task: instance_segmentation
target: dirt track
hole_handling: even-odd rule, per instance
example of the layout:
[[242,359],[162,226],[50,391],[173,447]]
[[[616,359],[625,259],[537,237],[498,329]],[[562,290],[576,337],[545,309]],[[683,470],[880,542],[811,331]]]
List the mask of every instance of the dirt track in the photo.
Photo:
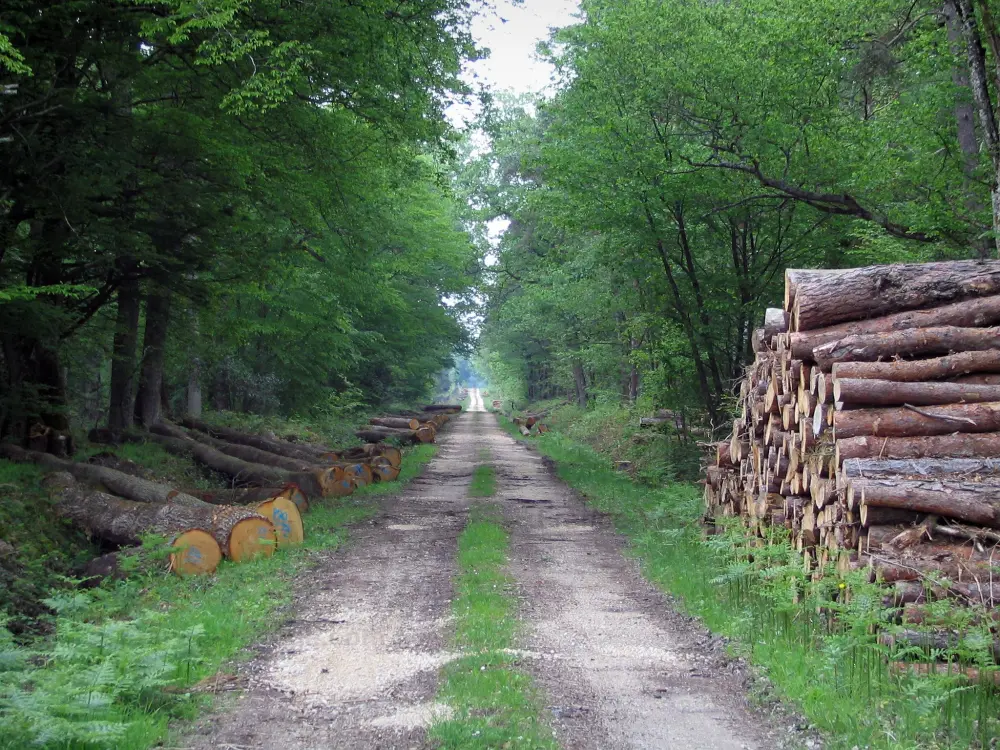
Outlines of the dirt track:
[[498,495],[511,531],[511,567],[521,598],[523,668],[533,674],[546,697],[548,716],[565,748],[659,748],[732,750],[775,747],[778,734],[746,708],[739,671],[706,645],[705,631],[671,610],[668,603],[621,555],[620,542],[603,519],[591,511],[553,475],[542,459],[502,431],[491,414],[476,410],[462,415],[439,437],[440,452],[420,478],[385,504],[383,515],[353,533],[353,542],[346,550],[333,553],[299,587],[294,617],[243,669],[249,683],[246,694],[221,703],[217,713],[203,718],[176,744],[188,748],[278,748],[288,750],[323,748],[423,748],[425,726],[448,709],[434,702],[439,668],[455,655],[448,651],[448,617],[456,545],[469,503],[465,493],[482,448],[488,448],[498,473]]

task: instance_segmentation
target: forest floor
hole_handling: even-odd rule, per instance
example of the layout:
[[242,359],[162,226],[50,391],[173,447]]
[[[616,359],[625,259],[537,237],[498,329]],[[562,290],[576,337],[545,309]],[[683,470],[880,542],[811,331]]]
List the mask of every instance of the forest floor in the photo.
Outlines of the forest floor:
[[[547,461],[502,430],[475,392],[475,410],[462,415],[439,437],[439,453],[399,496],[386,498],[380,515],[355,530],[351,545],[333,552],[299,581],[292,617],[239,668],[246,692],[218,700],[215,710],[179,732],[172,745],[187,748],[284,748],[552,747],[552,734],[563,748],[769,748],[783,745],[789,734],[782,723],[757,711],[747,698],[748,675],[742,663],[728,657],[719,641],[691,618],[676,612],[660,591],[642,578],[636,565],[622,555],[622,543],[605,517],[594,511],[556,477]],[[503,596],[509,590],[515,624],[509,649],[495,633],[482,636],[498,650],[472,649],[477,636],[462,630],[484,600],[475,587],[479,575]],[[540,733],[529,736],[518,723],[504,742],[478,728],[509,712],[510,693],[518,693],[519,711],[535,710]],[[493,580],[484,559],[471,557],[477,533],[490,530],[486,502],[498,525],[501,577]],[[487,684],[489,696],[473,695]]]

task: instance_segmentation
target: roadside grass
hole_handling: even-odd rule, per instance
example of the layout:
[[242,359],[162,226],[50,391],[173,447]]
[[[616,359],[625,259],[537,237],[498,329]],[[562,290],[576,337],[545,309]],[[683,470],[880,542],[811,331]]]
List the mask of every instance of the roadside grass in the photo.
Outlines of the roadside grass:
[[73,590],[53,595],[47,602],[57,613],[53,620],[54,635],[27,648],[15,646],[0,626],[0,749],[13,750],[33,746],[44,748],[142,750],[167,740],[170,720],[193,718],[210,699],[184,691],[199,680],[218,673],[228,662],[250,658],[240,650],[282,624],[293,598],[296,579],[317,562],[318,554],[344,544],[349,526],[377,513],[376,496],[394,493],[419,473],[436,452],[436,445],[423,445],[407,450],[397,482],[366,486],[347,498],[315,502],[306,516],[306,540],[302,546],[277,550],[274,555],[238,565],[223,562],[212,577],[182,579],[161,573],[144,574],[87,592]]
[[[933,661],[944,654],[916,649],[893,651],[876,643],[875,628],[891,628],[879,588],[863,580],[861,571],[839,579],[834,571],[817,583],[802,571],[801,557],[786,538],[774,538],[774,544],[760,547],[735,523],[723,534],[703,539],[700,521],[703,510],[701,492],[692,484],[674,483],[659,487],[642,486],[610,468],[608,458],[555,432],[531,439],[540,452],[554,460],[559,477],[585,496],[589,504],[611,517],[650,580],[679,599],[681,605],[713,631],[731,639],[731,649],[750,659],[784,699],[797,706],[827,736],[827,748],[948,749],[994,747],[1000,734],[1000,695],[991,685],[966,684],[947,676],[916,677],[890,672],[887,662],[903,658]],[[988,626],[981,626],[976,650],[962,654],[945,654],[954,661],[981,666],[992,664],[988,651],[993,641]],[[513,437],[521,439],[509,420],[500,420]]]
[[[452,610],[455,620],[454,645],[465,655],[444,667],[439,699],[453,709],[453,715],[432,725],[428,735],[433,747],[450,750],[495,749],[558,750],[552,731],[541,719],[542,703],[530,677],[519,669],[517,656],[513,653],[518,627],[513,579],[504,571],[508,560],[509,536],[503,525],[502,517],[496,505],[482,503],[471,508],[468,523],[458,540],[458,566]],[[481,488],[492,494],[495,490],[495,477],[491,467],[479,466],[476,475],[483,477]],[[490,468],[489,474],[478,470]]]

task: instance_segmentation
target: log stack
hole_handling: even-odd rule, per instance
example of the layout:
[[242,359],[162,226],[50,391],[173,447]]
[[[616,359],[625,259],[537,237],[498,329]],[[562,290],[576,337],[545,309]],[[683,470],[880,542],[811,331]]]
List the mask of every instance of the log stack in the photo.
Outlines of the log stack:
[[835,569],[869,568],[872,578],[894,584],[896,602],[919,602],[927,589],[918,582],[932,576],[943,595],[994,604],[990,575],[990,551],[1000,540],[1000,261],[960,261],[938,263],[889,265],[840,270],[787,270],[783,307],[767,310],[763,327],[753,333],[754,358],[741,381],[737,413],[729,439],[715,445],[704,483],[709,517],[740,516],[763,537],[773,525],[787,528],[806,568],[818,576]]

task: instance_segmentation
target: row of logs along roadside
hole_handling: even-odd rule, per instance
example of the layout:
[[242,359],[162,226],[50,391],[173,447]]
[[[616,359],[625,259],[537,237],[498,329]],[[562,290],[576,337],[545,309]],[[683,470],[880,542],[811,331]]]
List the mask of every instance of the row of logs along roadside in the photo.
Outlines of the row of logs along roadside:
[[356,433],[366,444],[341,450],[271,435],[256,435],[187,418],[178,424],[164,422],[153,426],[149,433],[126,435],[128,441],[159,443],[167,452],[186,457],[228,478],[231,488],[219,490],[188,489],[152,480],[142,467],[106,452],[81,463],[8,443],[0,444],[0,457],[13,461],[32,462],[52,471],[42,480],[59,514],[115,550],[92,562],[86,572],[93,578],[121,574],[123,556],[148,554],[140,545],[145,534],[161,535],[168,541],[170,570],[181,576],[213,573],[223,558],[238,562],[272,554],[277,547],[301,543],[304,537],[303,516],[312,503],[327,497],[343,497],[368,484],[395,480],[399,475],[403,453],[388,440],[406,444],[434,442],[438,429],[462,408],[456,405],[431,405],[421,411],[377,419]]
[[715,444],[704,482],[708,519],[738,515],[764,539],[773,525],[787,528],[807,570],[816,578],[831,570],[868,569],[871,579],[888,585],[887,602],[901,610],[903,622],[922,622],[928,596],[993,607],[1000,602],[1000,582],[994,581],[994,557],[1000,537],[1000,308],[1000,261],[960,261],[829,270],[787,270],[783,308],[767,310],[763,327],[753,333],[754,362],[745,369],[731,439]]
[[741,516],[753,532],[767,539],[769,526],[786,527],[806,569],[816,578],[831,570],[868,569],[871,579],[888,585],[887,602],[901,611],[903,622],[922,622],[928,596],[993,607],[1000,602],[1000,579],[994,580],[994,561],[1000,530],[1000,261],[960,261],[864,267],[844,270],[786,270],[784,308],[767,310],[763,327],[753,333],[754,362],[745,369],[730,440],[716,444],[706,472],[705,495],[708,517]]

